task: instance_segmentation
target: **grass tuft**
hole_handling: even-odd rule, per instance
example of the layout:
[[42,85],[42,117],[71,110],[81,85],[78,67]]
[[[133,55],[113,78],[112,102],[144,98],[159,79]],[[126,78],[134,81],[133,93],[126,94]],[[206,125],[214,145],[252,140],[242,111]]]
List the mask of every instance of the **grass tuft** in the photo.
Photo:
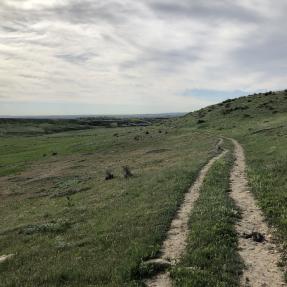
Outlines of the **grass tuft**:
[[217,161],[211,169],[206,178],[201,189],[199,198],[192,212],[189,224],[190,226],[190,231],[186,253],[182,261],[172,272],[172,276],[177,286],[193,286],[201,287],[227,286],[225,287],[239,286],[239,277],[242,272],[242,264],[237,249],[237,236],[234,225],[239,218],[239,212],[233,202],[228,195],[229,189],[229,176],[232,164],[232,158],[230,154],[223,159]]

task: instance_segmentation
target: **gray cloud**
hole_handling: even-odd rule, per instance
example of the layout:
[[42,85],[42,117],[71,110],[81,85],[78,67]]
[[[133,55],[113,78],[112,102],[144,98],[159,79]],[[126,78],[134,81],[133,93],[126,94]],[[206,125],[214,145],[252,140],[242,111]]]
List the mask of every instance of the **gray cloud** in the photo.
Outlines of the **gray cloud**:
[[169,1],[159,1],[150,1],[150,5],[155,12],[161,16],[172,17],[172,18],[177,17],[199,18],[207,20],[209,19],[218,20],[238,21],[251,22],[257,22],[262,19],[261,15],[255,11],[251,11],[245,7],[241,5],[239,1],[222,0],[220,1],[207,0],[203,1],[197,0],[192,1],[184,0],[179,2]]
[[142,51],[141,56],[133,60],[128,61],[121,63],[120,67],[124,69],[133,69],[139,66],[143,66],[152,64],[156,66],[160,70],[163,72],[168,72],[168,73],[176,71],[177,69],[195,62],[200,59],[200,54],[197,48],[190,47],[192,48],[174,49],[173,48],[163,51],[156,49],[149,49]]
[[86,1],[84,4],[83,1],[75,1],[70,4],[62,7],[58,7],[50,9],[50,12],[54,13],[58,16],[62,17],[67,20],[73,23],[96,23],[102,21],[116,24],[125,21],[130,14],[134,12],[133,10],[118,2],[114,2],[106,1],[105,2],[99,1]]
[[[287,38],[285,33],[279,33],[276,31],[272,32],[271,30],[270,33],[265,39],[261,39],[260,34],[261,32],[257,34],[253,41],[251,41],[244,47],[235,51],[234,53],[234,57],[239,63],[254,67],[258,69],[266,70],[268,72],[269,68],[274,71],[282,65],[286,70],[287,66]],[[268,31],[265,32],[268,33]],[[256,40],[259,39],[259,41]]]
[[57,57],[71,63],[84,63],[97,56],[95,53],[85,52],[87,53],[73,54],[59,54],[55,56]]
[[173,110],[186,111],[213,102],[206,93],[214,94],[218,92],[225,97],[237,91],[255,91],[262,88],[271,89],[286,88],[287,37],[282,28],[287,26],[287,19],[283,12],[287,9],[286,0],[273,1],[269,0],[196,0],[192,1],[150,0],[137,1],[129,0],[1,0],[0,5],[0,31],[1,35],[0,48],[0,78],[1,94],[14,101],[51,102],[82,102],[105,106],[113,105],[115,111],[118,104],[128,105],[133,113],[132,107],[140,105],[156,109],[160,112]]

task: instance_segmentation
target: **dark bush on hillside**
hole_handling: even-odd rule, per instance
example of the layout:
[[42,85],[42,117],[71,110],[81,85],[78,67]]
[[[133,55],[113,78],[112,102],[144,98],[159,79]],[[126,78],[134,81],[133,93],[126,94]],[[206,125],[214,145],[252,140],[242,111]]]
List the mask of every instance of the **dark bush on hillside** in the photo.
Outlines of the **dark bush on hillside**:
[[257,108],[265,108],[268,104],[268,102],[265,102],[257,106]]
[[222,110],[222,114],[225,115],[230,113],[234,110],[232,109],[228,108],[230,109],[226,109]]
[[134,140],[139,141],[140,139],[140,137],[138,135],[134,137]]
[[123,167],[124,178],[128,178],[133,176],[133,175],[129,167],[127,166],[123,166],[122,169]]
[[234,108],[234,110],[244,110],[249,109],[249,106],[245,105],[243,106],[239,106]]
[[114,176],[112,172],[110,171],[112,170],[107,169],[109,170],[106,170],[105,180],[110,180],[114,178]]
[[206,121],[201,119],[197,121],[197,124],[205,123]]
[[237,106],[233,108],[225,108],[222,112],[222,114],[228,114],[234,111],[240,110],[242,111],[248,109],[249,109],[249,107],[245,105],[246,106]]
[[233,101],[233,99],[228,99],[222,102],[224,104],[229,103]]

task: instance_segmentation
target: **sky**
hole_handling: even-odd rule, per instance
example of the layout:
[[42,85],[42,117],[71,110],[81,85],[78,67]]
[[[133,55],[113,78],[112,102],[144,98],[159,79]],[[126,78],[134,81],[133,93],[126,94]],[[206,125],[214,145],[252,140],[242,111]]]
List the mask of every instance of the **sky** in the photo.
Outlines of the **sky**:
[[0,0],[0,115],[128,114],[176,112],[188,112],[226,99],[260,91],[286,89],[287,72],[287,0],[281,0],[119,0]]

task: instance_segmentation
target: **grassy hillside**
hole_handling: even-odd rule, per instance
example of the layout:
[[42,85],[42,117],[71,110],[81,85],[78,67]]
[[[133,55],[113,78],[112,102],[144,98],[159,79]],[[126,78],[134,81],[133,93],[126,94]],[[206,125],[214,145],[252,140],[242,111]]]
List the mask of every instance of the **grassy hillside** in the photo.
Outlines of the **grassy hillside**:
[[245,149],[248,168],[248,178],[250,186],[258,201],[269,223],[274,226],[279,240],[283,246],[283,260],[282,265],[287,267],[287,183],[286,179],[287,171],[287,90],[278,92],[270,92],[262,94],[258,94],[226,101],[222,103],[208,107],[187,115],[175,122],[179,126],[187,126],[198,131],[208,131],[213,134],[237,138]]
[[287,90],[285,91],[264,93],[252,95],[235,99],[230,99],[218,104],[207,107],[192,113],[188,114],[179,120],[182,125],[191,126],[197,126],[197,128],[207,128],[234,134],[238,133],[241,134],[245,131],[245,133],[247,129],[249,133],[256,132],[260,129],[265,128],[276,128],[276,122],[280,123],[284,122],[287,110]]
[[[142,260],[153,256],[157,253],[171,221],[186,191],[202,166],[213,154],[218,138],[208,134],[187,129],[171,129],[155,126],[146,128],[100,128],[91,130],[67,132],[41,136],[22,136],[4,137],[0,143],[0,199],[0,254],[16,254],[12,259],[0,264],[0,286],[139,286],[137,268]],[[128,165],[134,176],[124,179],[122,167]],[[105,180],[105,173],[108,168],[114,175],[114,180]]]
[[[276,233],[281,244],[287,241],[287,169],[287,91],[272,93],[260,94],[227,101],[181,117],[146,127],[117,127],[113,125],[88,129],[86,125],[76,127],[65,122],[9,123],[1,123],[2,134],[0,144],[0,254],[15,254],[12,258],[0,264],[0,286],[142,286],[139,267],[142,261],[155,256],[159,251],[171,221],[186,192],[201,168],[215,153],[215,146],[220,136],[234,137],[244,146],[247,158],[249,183],[270,224],[276,227]],[[171,272],[178,286],[186,286],[191,283],[201,286],[237,286],[242,266],[237,256],[237,241],[234,231],[234,224],[238,218],[233,203],[227,196],[228,176],[233,159],[229,156],[217,163],[206,179],[201,195],[191,216],[191,224],[194,228],[190,234],[188,252],[179,266]],[[124,177],[123,166],[129,166],[133,176],[129,178]],[[107,169],[115,176],[112,180],[105,180]],[[184,268],[198,264],[200,269]],[[215,225],[219,217],[223,225]],[[231,150],[230,142],[225,140],[225,144]],[[287,256],[281,263],[286,266]],[[287,255],[286,243],[284,249]]]

